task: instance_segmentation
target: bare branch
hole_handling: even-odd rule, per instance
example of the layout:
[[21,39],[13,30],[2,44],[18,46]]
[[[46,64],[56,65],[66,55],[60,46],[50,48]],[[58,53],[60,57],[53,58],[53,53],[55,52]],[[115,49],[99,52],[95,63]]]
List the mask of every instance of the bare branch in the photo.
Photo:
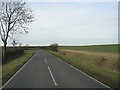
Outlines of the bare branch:
[[33,22],[33,20],[34,18],[30,9],[26,7],[26,3],[21,0],[16,1],[14,0],[15,1],[9,0],[5,1],[0,2],[0,13],[1,11],[0,16],[0,35],[3,42],[7,42],[8,38],[12,35],[13,35],[17,33],[22,33],[20,34],[24,33],[28,33],[27,28],[29,27],[26,27],[30,24],[29,23]]

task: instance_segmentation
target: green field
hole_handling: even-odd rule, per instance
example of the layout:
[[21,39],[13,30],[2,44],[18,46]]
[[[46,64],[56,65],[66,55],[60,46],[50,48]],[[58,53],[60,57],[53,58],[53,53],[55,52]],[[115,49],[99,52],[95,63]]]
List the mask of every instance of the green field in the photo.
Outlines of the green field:
[[96,52],[103,52],[114,53],[118,53],[118,46],[120,46],[120,44],[114,44],[112,45],[100,45],[86,46],[60,46],[59,49],[64,49],[77,50],[85,51]]

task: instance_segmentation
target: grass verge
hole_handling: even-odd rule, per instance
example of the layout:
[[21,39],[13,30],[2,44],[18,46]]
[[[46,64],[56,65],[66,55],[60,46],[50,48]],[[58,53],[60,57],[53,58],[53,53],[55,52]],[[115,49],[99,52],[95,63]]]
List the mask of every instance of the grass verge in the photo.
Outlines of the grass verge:
[[98,80],[113,88],[118,88],[118,73],[116,72],[114,72],[110,70],[100,67],[99,67],[95,65],[90,64],[86,62],[82,61],[67,57],[61,54],[54,52],[50,51],[50,53],[51,53],[65,61],[70,64],[82,71]]
[[29,51],[25,51],[25,54],[23,55],[18,58],[14,59],[7,63],[2,66],[2,84],[4,84],[17,72],[29,59],[33,54],[33,53]]

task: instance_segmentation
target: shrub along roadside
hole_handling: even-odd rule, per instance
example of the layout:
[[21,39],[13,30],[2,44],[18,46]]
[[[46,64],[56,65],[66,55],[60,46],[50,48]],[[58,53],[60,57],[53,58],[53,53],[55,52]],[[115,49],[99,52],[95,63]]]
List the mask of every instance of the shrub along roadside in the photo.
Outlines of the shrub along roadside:
[[23,55],[18,58],[12,60],[8,62],[2,66],[2,84],[3,84],[9,80],[12,76],[13,75],[25,64],[28,60],[32,57],[33,53],[29,51],[25,51],[24,55]]
[[6,60],[1,62],[4,64],[10,61],[11,60],[12,60],[19,57],[24,54],[24,49],[23,49],[19,47],[7,47],[6,52]]
[[118,88],[118,73],[116,72],[114,72],[110,70],[99,67],[95,65],[90,64],[79,60],[76,60],[72,58],[67,57],[58,53],[50,51],[50,53],[51,53],[60,58],[68,63],[69,63],[75,67],[79,69],[89,75],[100,81],[113,88]]
[[56,43],[52,44],[47,48],[50,50],[56,52],[58,52],[58,44]]

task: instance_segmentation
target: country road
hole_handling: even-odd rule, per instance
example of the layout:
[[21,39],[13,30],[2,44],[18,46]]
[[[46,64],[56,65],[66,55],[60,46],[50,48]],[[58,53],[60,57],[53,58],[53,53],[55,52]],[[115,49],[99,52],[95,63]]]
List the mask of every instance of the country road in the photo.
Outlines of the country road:
[[11,81],[4,86],[4,88],[108,88],[107,86],[102,84],[94,79],[93,79],[79,71],[68,64],[66,64],[66,63],[55,56],[45,51],[40,50],[36,50],[35,52],[34,50],[34,54],[33,56],[29,61],[15,76]]

